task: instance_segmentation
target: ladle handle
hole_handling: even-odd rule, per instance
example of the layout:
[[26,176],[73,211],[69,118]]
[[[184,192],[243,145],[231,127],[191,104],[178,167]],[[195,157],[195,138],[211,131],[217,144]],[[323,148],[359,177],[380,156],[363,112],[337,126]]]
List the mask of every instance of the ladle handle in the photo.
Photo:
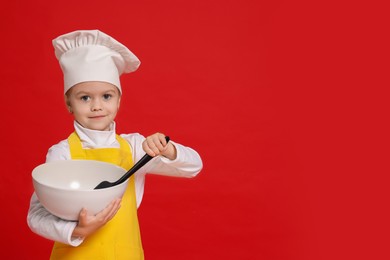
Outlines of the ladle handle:
[[[119,179],[115,182],[115,185],[121,184],[129,178],[138,170],[151,160],[153,157],[147,154],[145,154],[136,164]],[[169,136],[165,136],[165,139],[167,143],[171,140],[170,139]]]

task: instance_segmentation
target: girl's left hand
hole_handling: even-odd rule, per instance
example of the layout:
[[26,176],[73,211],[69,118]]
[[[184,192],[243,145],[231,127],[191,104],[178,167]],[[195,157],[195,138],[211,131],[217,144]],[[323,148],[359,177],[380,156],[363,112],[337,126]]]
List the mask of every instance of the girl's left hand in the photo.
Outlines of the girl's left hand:
[[158,156],[156,155],[161,155],[168,158],[168,159],[172,160],[176,159],[176,149],[174,145],[169,142],[167,143],[165,139],[165,135],[161,133],[155,133],[155,134],[148,136],[144,141],[142,145],[143,148],[146,153],[153,157]]

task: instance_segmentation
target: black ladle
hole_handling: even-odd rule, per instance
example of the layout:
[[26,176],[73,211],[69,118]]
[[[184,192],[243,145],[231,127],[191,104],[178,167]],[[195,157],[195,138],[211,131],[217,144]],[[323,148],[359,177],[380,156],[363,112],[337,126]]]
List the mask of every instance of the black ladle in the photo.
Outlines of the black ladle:
[[[124,174],[121,178],[114,182],[104,181],[98,184],[94,189],[102,189],[107,188],[118,185],[124,182],[129,178],[138,170],[142,167],[153,158],[153,157],[147,154],[145,154],[135,165]],[[165,138],[167,143],[168,143],[170,139],[167,135]]]

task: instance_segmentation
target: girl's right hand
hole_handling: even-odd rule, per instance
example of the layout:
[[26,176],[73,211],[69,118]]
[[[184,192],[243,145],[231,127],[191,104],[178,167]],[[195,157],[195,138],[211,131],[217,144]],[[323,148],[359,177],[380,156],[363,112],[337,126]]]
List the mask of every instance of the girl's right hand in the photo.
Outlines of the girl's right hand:
[[72,234],[72,237],[77,238],[81,238],[83,239],[94,233],[112,219],[120,208],[121,204],[121,199],[115,199],[104,209],[96,215],[88,215],[88,211],[85,209],[81,209],[79,216],[78,224],[75,228]]

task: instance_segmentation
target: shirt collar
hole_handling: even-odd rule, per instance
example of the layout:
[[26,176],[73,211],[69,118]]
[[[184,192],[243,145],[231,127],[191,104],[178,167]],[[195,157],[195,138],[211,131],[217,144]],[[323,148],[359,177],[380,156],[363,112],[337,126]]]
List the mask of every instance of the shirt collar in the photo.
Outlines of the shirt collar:
[[75,121],[74,122],[74,126],[75,130],[79,137],[81,141],[83,148],[100,148],[109,147],[116,143],[116,130],[115,132],[116,125],[114,121],[110,126],[110,130],[106,131],[93,130],[85,128]]

